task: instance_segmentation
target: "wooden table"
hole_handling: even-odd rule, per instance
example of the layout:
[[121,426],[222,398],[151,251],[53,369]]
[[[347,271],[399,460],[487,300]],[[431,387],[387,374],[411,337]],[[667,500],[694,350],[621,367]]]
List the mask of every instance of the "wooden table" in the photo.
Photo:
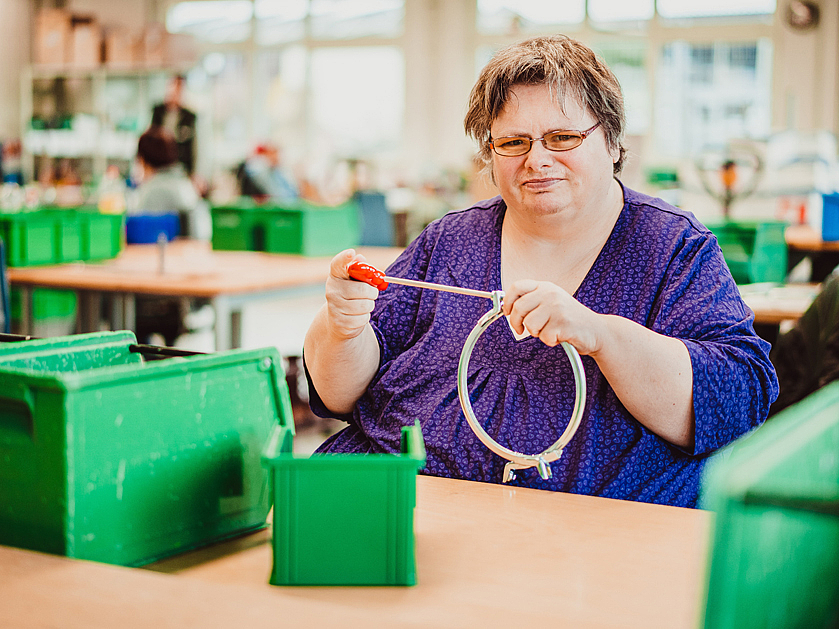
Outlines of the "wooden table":
[[788,251],[788,271],[806,257],[810,257],[812,268],[811,266],[810,282],[822,282],[839,263],[839,241],[823,241],[820,234],[809,225],[789,225],[785,232]]
[[[557,626],[581,628],[695,628],[704,601],[703,586],[711,513],[701,511],[422,476],[418,478],[416,523],[417,587],[334,588],[270,586],[268,582],[272,559],[268,529],[233,541],[166,560],[145,569],[122,568],[0,547],[0,626],[26,629],[30,627],[94,628],[101,627],[244,627],[251,629],[266,627],[488,627]],[[335,522],[335,535],[341,535],[340,521]]]
[[[111,296],[110,329],[134,329],[135,314],[134,301],[137,295],[171,296],[210,299],[215,311],[216,351],[239,346],[241,312],[244,305],[258,299],[292,297],[304,291],[321,290],[328,274],[330,257],[309,258],[297,256],[238,251],[213,251],[208,243],[178,239],[161,248],[157,245],[128,245],[117,258],[97,263],[70,263],[55,266],[8,268],[9,282],[22,290],[22,334],[28,334],[32,328],[31,289],[37,287],[75,290],[79,296],[79,332],[97,331],[102,296]],[[402,248],[362,247],[357,250],[377,267],[384,269],[398,256]]]
[[785,321],[795,321],[800,318],[814,300],[819,290],[819,284],[797,284],[777,285],[769,283],[765,284],[740,285],[739,289],[744,302],[755,312],[755,325],[769,325],[776,326]]

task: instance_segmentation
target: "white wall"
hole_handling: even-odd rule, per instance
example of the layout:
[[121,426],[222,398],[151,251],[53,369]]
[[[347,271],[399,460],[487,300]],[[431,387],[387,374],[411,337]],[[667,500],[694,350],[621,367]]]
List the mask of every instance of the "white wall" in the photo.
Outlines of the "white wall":
[[816,29],[805,31],[796,31],[786,25],[782,19],[777,19],[773,39],[775,47],[775,57],[773,101],[773,127],[778,130],[791,128],[801,131],[828,130],[839,134],[839,2],[820,2],[820,24]]
[[0,66],[0,142],[7,138],[19,137],[21,125],[20,116],[20,69],[28,63],[30,58],[31,0],[1,0],[0,5]]

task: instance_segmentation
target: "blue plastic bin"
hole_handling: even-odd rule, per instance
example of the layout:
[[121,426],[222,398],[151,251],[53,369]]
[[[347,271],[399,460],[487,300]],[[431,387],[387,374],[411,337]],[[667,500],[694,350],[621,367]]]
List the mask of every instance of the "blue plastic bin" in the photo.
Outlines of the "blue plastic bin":
[[159,235],[163,234],[168,242],[180,234],[180,222],[177,214],[162,214],[160,215],[134,215],[126,217],[126,243],[131,244],[148,244],[158,242]]
[[823,194],[822,231],[822,240],[827,241],[835,241],[839,240],[839,193],[832,193],[828,194]]

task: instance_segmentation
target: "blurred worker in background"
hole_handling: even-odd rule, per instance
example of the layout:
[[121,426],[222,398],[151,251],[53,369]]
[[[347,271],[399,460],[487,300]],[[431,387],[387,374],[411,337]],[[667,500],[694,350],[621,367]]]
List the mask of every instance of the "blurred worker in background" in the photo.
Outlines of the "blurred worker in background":
[[145,214],[179,214],[182,235],[201,240],[210,240],[212,233],[212,225],[209,209],[206,202],[199,196],[178,160],[177,147],[174,138],[162,127],[152,126],[139,138],[137,159],[142,171],[142,178],[138,187],[136,206],[128,213]]
[[237,171],[237,177],[242,195],[253,197],[261,202],[269,200],[276,203],[292,203],[298,200],[299,196],[298,188],[291,174],[287,172],[283,165],[281,148],[269,143],[265,143],[257,146],[252,155],[247,158],[239,167]]
[[193,175],[195,167],[196,114],[182,105],[182,99],[186,78],[182,75],[175,75],[168,83],[164,102],[154,106],[151,124],[166,129],[175,139],[177,160],[181,163],[189,176]]

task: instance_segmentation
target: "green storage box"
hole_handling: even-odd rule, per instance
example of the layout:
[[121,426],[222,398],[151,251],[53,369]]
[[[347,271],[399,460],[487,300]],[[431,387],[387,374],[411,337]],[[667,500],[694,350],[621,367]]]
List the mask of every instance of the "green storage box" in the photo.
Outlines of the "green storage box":
[[82,260],[91,261],[110,259],[116,257],[121,250],[124,243],[125,233],[125,216],[121,214],[113,214],[101,213],[94,208],[78,208],[77,213],[81,223],[81,250]]
[[839,382],[835,382],[775,416],[753,434],[739,440],[713,457],[703,478],[702,506],[716,511],[707,585],[704,627],[718,629],[729,628],[768,627],[814,629],[839,626]]
[[82,231],[83,227],[81,219],[75,209],[66,209],[54,207],[48,207],[31,213],[41,215],[45,218],[53,221],[54,235],[54,243],[53,262],[57,263],[78,261],[83,259],[82,246]]
[[216,206],[211,208],[212,224],[212,248],[218,250],[265,251],[264,210],[256,206],[254,202],[244,198],[238,204],[227,206]]
[[219,250],[247,250],[313,256],[326,256],[333,255],[347,248],[358,246],[360,236],[359,213],[357,203],[350,202],[337,206],[321,206],[301,201],[293,205],[285,206],[256,206],[251,203],[246,203],[239,206],[220,206],[212,208],[213,224],[213,248]]
[[786,223],[778,221],[729,221],[717,223],[711,223],[707,226],[717,238],[727,264],[737,284],[764,282],[784,282],[787,274],[787,247],[785,237]]
[[138,565],[264,526],[270,505],[267,474],[260,462],[262,450],[274,427],[291,421],[290,402],[277,349],[241,350],[147,362],[131,349],[136,340],[131,332],[106,332],[0,345],[0,544],[120,565]]
[[270,582],[275,585],[414,585],[416,581],[413,527],[417,470],[425,464],[425,451],[420,426],[402,428],[402,455],[382,454],[317,454],[310,457],[292,455],[292,431],[287,427],[277,428],[266,450],[263,462],[271,470],[274,498],[273,531],[273,567]]
[[[32,291],[32,317],[35,322],[46,321],[57,319],[71,319],[75,320],[77,312],[77,296],[75,291],[34,287]],[[20,321],[21,309],[21,290],[13,287],[10,292],[10,306],[12,321]]]
[[53,264],[57,262],[58,235],[57,218],[52,212],[34,211],[0,215],[0,234],[5,244],[7,265],[11,267],[28,266]]
[[123,243],[123,215],[101,214],[94,208],[66,208],[46,207],[41,209],[10,214],[0,214],[0,236],[6,244],[7,265],[12,267],[46,265],[85,260],[100,260],[112,258],[119,254]]

